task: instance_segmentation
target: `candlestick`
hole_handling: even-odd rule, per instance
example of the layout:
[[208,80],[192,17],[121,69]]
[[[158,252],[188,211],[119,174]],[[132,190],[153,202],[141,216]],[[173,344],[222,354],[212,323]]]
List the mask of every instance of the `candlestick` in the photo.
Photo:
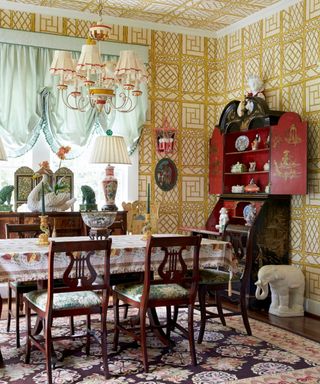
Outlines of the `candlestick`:
[[150,212],[150,183],[148,183],[147,188],[147,214],[151,213]]
[[40,220],[40,228],[43,233],[40,234],[38,240],[38,244],[41,245],[48,245],[49,243],[49,239],[48,241],[49,235],[49,233],[48,216],[44,215],[40,215],[42,216],[39,216]]
[[148,239],[152,234],[152,229],[151,224],[150,215],[151,214],[147,213],[145,219],[145,223],[142,229],[142,233],[143,235],[141,239],[144,240],[148,240]]
[[45,206],[44,191],[44,184],[42,181],[41,190],[41,209],[42,207],[41,213],[42,211],[42,216],[46,215],[45,214]]

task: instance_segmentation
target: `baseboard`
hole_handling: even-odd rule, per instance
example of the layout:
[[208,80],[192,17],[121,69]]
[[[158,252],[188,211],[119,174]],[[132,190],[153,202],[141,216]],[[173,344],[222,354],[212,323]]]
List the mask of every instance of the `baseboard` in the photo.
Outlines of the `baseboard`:
[[318,317],[320,317],[320,302],[318,301],[313,300],[309,299],[305,299],[305,311],[310,314],[314,315]]

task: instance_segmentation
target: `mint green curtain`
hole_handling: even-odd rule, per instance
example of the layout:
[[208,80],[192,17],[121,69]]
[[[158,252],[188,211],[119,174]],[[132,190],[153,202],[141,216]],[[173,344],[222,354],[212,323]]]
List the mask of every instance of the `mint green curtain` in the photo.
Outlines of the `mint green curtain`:
[[14,157],[19,156],[27,152],[34,144],[40,133],[42,116],[41,99],[38,90],[42,85],[43,77],[38,71],[42,71],[42,66],[37,64],[40,62],[40,52],[32,47],[14,45],[0,44],[0,92],[1,96],[0,109],[0,134],[6,149],[7,155]]
[[[98,113],[91,108],[86,112],[73,111],[64,105],[61,97],[56,88],[58,77],[50,75],[49,70],[54,51],[50,49],[34,47],[0,43],[0,91],[2,96],[0,106],[0,135],[5,144],[8,157],[14,157],[21,156],[33,147],[41,131],[43,131],[47,141],[55,153],[61,145],[69,145],[72,149],[68,158],[77,157],[83,152],[94,134],[100,134],[109,129],[116,133],[124,136],[128,146],[128,150],[131,154],[135,149],[140,136],[142,127],[145,121],[148,102],[146,86],[143,90],[143,96],[139,98],[137,108],[129,113],[121,113],[113,110],[108,116],[104,113]],[[115,58],[106,56],[104,60],[110,60]],[[75,58],[80,54],[75,51],[73,54]]]

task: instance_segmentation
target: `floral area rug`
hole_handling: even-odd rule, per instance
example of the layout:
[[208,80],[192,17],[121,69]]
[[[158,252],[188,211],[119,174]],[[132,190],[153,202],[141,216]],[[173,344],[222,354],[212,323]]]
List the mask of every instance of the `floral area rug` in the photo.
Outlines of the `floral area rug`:
[[[250,319],[253,336],[247,336],[243,328],[241,317],[227,318],[227,327],[222,326],[217,320],[208,320],[203,344],[196,344],[198,367],[191,367],[187,340],[176,333],[171,334],[175,344],[172,348],[165,348],[152,333],[148,338],[149,373],[144,373],[141,358],[140,346],[125,336],[120,335],[120,349],[115,353],[111,350],[113,329],[112,314],[111,312],[108,321],[110,347],[109,352],[110,356],[109,365],[112,377],[108,382],[103,376],[100,346],[93,339],[91,345],[91,354],[88,358],[85,353],[84,342],[78,340],[55,343],[55,348],[59,361],[53,372],[53,379],[55,384],[76,383],[96,384],[107,383],[112,384],[129,383],[168,384],[166,383],[197,384],[236,383],[263,384],[320,383],[320,344],[280,329],[255,320]],[[31,365],[24,364],[24,347],[15,349],[15,332],[7,333],[5,321],[0,321],[0,345],[6,366],[0,370],[0,384],[9,383],[31,383],[42,384],[46,383],[45,361],[41,352],[34,349],[31,355]],[[68,331],[68,321],[60,319],[54,323],[55,334],[62,334]],[[186,310],[181,310],[179,317],[183,325],[187,328]],[[196,338],[199,330],[199,317],[196,311],[195,322]],[[81,318],[75,325],[79,329],[85,324]],[[98,331],[99,323],[93,320],[93,325]],[[24,343],[24,327],[22,327],[22,346]],[[11,330],[15,330],[13,321]],[[25,322],[22,318],[21,325]]]

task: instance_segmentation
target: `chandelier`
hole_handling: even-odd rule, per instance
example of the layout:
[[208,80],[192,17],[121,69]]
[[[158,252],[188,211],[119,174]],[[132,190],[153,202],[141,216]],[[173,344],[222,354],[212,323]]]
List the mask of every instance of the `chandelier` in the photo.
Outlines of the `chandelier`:
[[59,82],[57,86],[58,91],[62,94],[63,103],[70,109],[84,112],[91,108],[96,108],[98,112],[105,111],[108,115],[113,109],[122,112],[130,112],[136,107],[138,98],[142,95],[139,84],[147,82],[147,74],[143,63],[141,63],[135,52],[130,50],[121,51],[118,62],[112,61],[103,62],[100,54],[99,45],[99,41],[106,40],[112,27],[103,24],[102,17],[102,5],[101,0],[99,2],[99,12],[100,20],[89,28],[89,36],[82,48],[78,63],[73,59],[70,51],[55,51],[52,63],[50,69],[50,73],[59,77]]

